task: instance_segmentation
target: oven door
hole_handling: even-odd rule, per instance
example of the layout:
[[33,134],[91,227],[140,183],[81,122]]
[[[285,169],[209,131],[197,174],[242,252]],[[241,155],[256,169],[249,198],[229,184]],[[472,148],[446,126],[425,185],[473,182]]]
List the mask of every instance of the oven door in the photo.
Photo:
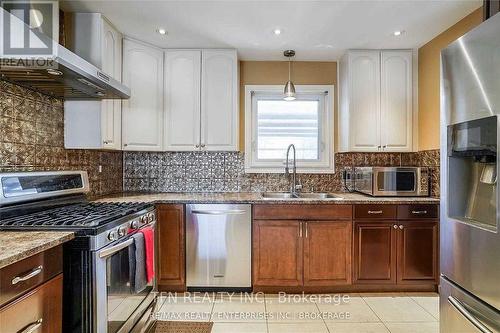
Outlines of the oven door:
[[414,196],[418,195],[418,191],[419,177],[417,168],[399,168],[374,168],[373,175],[373,194],[377,196]]
[[94,307],[94,332],[105,333],[113,333],[122,332],[124,327],[132,327],[133,321],[138,320],[140,314],[136,312],[148,305],[143,303],[152,301],[150,293],[154,290],[155,278],[150,282],[145,284],[144,287],[136,287],[135,271],[130,261],[135,261],[132,251],[135,251],[134,239],[130,236],[115,244],[113,244],[95,252],[94,256],[95,264]]

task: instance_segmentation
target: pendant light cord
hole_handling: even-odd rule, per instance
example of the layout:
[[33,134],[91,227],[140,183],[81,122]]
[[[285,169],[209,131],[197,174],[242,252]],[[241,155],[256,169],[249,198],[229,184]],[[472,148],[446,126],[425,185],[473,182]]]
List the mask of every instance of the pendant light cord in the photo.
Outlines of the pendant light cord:
[[291,59],[289,56],[288,60],[289,58],[289,66],[288,66],[289,68],[288,73],[289,71],[289,76],[288,80],[289,79],[288,81],[291,81]]

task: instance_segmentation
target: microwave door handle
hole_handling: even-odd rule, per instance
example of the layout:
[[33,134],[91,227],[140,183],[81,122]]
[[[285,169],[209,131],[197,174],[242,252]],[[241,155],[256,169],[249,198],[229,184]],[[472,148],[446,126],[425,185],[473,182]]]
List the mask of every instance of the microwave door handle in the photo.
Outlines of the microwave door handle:
[[133,237],[132,239],[131,237],[130,239],[106,249],[101,250],[99,253],[99,258],[105,258],[110,256],[131,245],[134,241]]

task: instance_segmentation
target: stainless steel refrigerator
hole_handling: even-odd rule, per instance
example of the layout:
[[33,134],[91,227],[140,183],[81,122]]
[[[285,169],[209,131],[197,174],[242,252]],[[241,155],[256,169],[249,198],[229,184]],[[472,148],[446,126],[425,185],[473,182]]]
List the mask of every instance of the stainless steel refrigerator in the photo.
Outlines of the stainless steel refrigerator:
[[441,215],[440,242],[441,246],[440,333],[500,332],[500,226],[499,195],[497,181],[499,158],[497,153],[499,145],[500,83],[500,14],[497,14],[451,44],[441,52]]

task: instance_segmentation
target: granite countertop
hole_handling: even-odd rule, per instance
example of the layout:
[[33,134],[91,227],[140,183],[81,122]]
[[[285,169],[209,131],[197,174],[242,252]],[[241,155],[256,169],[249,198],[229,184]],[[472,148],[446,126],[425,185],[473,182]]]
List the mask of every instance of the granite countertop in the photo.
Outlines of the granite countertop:
[[124,192],[99,198],[95,201],[102,202],[140,202],[163,203],[259,203],[306,204],[411,204],[426,204],[424,203],[437,204],[440,202],[438,198],[424,197],[373,197],[357,193],[332,193],[342,200],[328,199],[275,199],[263,198],[260,193],[245,192],[239,193],[132,193]]
[[19,261],[68,241],[74,238],[74,232],[53,231],[0,231],[0,269],[11,264]]

